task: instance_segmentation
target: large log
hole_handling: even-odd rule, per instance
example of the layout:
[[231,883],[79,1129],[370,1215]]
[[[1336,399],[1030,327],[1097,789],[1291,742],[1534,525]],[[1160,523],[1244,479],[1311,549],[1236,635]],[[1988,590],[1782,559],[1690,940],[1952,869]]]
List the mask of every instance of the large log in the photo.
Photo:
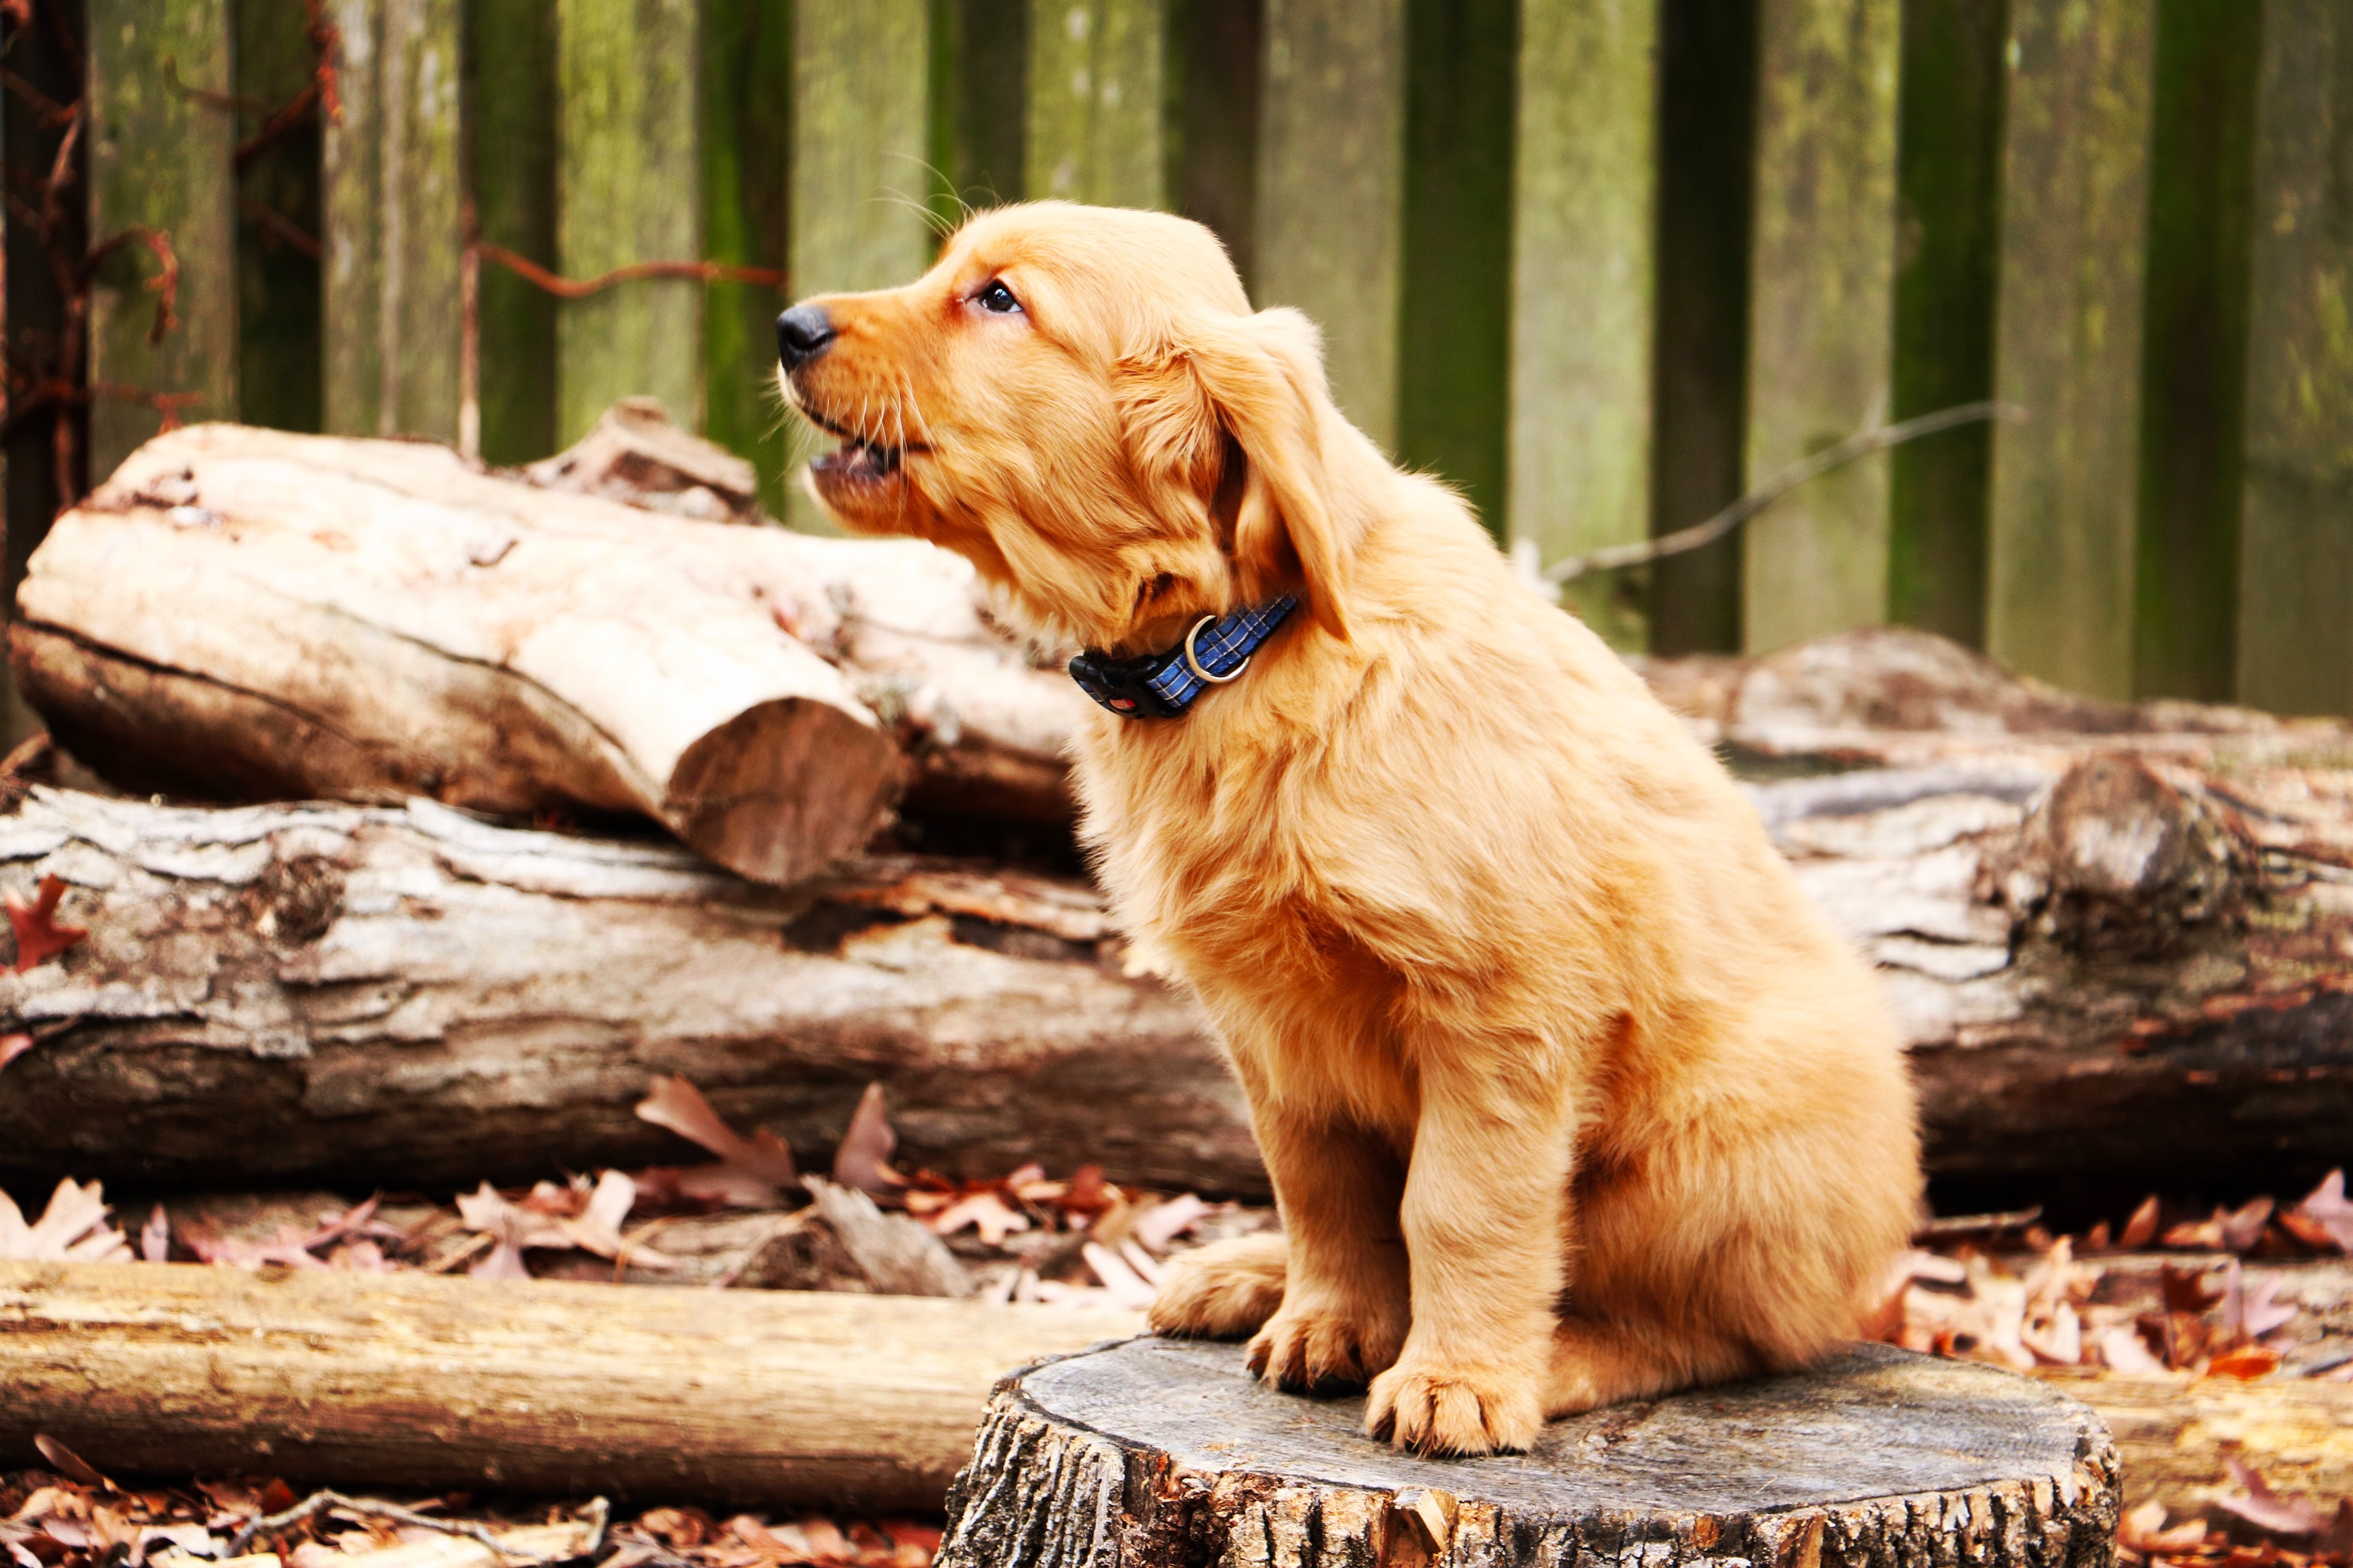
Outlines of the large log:
[[0,1264],[0,1466],[39,1464],[32,1439],[43,1433],[115,1474],[271,1474],[299,1482],[704,1500],[759,1507],[815,1504],[885,1510],[934,1510],[969,1446],[991,1383],[1018,1363],[1137,1331],[1141,1314],[1117,1310],[860,1296],[303,1272],[260,1274],[194,1265]]
[[2011,1568],[2105,1568],[2112,1560],[2120,1492],[2117,1454],[2094,1413],[2047,1387],[1997,1369],[1861,1346],[1808,1373],[1601,1410],[1551,1425],[1526,1457],[1428,1460],[1400,1456],[1358,1435],[1364,1399],[1313,1400],[1271,1392],[1249,1374],[1240,1348],[1145,1340],[1060,1359],[1010,1378],[994,1394],[972,1459],[952,1492],[939,1568],[1168,1568],[1208,1561],[1292,1568],[1473,1563],[1498,1568],[1556,1568],[1599,1560],[1810,1568],[1902,1562]]
[[908,1163],[995,1177],[1031,1159],[1101,1163],[1122,1181],[1250,1192],[1264,1184],[1238,1092],[1192,1002],[1148,976],[1126,974],[1092,893],[1082,885],[929,860],[866,861],[852,874],[785,891],[743,881],[667,843],[609,841],[491,826],[435,804],[178,808],[39,789],[0,823],[0,883],[27,895],[44,874],[69,884],[58,918],[90,930],[88,942],[26,973],[0,973],[0,1020],[41,1040],[0,1073],[0,1176],[102,1175],[140,1184],[318,1179],[470,1187],[477,1180],[704,1157],[632,1113],[652,1074],[685,1074],[736,1124],[771,1126],[820,1169],[869,1080],[883,1082]]
[[832,541],[670,517],[488,474],[430,445],[322,438],[214,424],[158,437],[53,527],[23,584],[10,647],[20,687],[77,756],[128,787],[232,800],[320,797],[385,802],[414,794],[493,813],[646,813],[722,866],[777,884],[809,875],[865,842],[910,771],[922,799],[997,814],[1068,818],[1061,743],[1082,698],[989,625],[971,568],[922,542]]
[[[1086,886],[966,865],[892,860],[792,893],[753,887],[662,844],[609,842],[492,826],[436,806],[179,809],[42,790],[0,823],[0,881],[26,894],[45,873],[69,883],[63,917],[94,932],[60,962],[0,978],[0,1026],[30,1028],[43,1043],[0,1075],[0,1173],[229,1181],[237,1176],[462,1184],[681,1153],[629,1113],[649,1072],[685,1072],[731,1117],[774,1126],[808,1157],[829,1150],[867,1079],[886,1083],[910,1160],[963,1175],[997,1175],[1031,1157],[1103,1163],[1115,1179],[1247,1195],[1265,1190],[1240,1100],[1198,1009],[1131,965]],[[2246,766],[2225,775],[2127,755],[2060,761],[2004,754],[1981,764],[1870,770],[1751,787],[1751,796],[1807,889],[1875,959],[1910,1046],[1936,1173],[1949,1183],[2081,1181],[2108,1188],[2242,1181],[2274,1192],[2353,1159],[2353,773]]]

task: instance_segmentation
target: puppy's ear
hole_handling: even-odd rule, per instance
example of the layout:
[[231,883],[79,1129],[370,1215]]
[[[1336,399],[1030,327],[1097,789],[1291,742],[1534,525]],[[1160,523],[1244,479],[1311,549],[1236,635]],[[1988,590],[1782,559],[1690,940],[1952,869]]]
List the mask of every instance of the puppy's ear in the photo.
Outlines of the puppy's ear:
[[1294,589],[1302,592],[1314,619],[1338,638],[1350,635],[1344,605],[1350,555],[1363,526],[1362,511],[1337,480],[1325,448],[1325,431],[1345,437],[1325,385],[1316,330],[1303,315],[1288,309],[1271,309],[1250,317],[1189,322],[1176,346],[1192,368],[1218,430],[1230,434],[1248,464],[1234,528],[1234,556],[1244,593],[1254,604]]

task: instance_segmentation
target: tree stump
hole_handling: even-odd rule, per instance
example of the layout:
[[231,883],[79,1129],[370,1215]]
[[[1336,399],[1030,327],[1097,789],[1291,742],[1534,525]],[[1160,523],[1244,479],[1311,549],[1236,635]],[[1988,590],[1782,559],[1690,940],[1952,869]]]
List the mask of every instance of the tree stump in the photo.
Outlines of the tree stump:
[[1862,1344],[1811,1373],[1622,1405],[1552,1424],[1530,1454],[1468,1460],[1417,1460],[1360,1436],[1363,1397],[1321,1401],[1271,1392],[1250,1377],[1236,1345],[1142,1339],[1037,1363],[997,1384],[971,1460],[952,1489],[939,1568],[1166,1568],[1202,1563],[1269,1568],[1589,1565],[1598,1560],[1643,1568],[1822,1568],[1822,1564],[2099,1568],[2113,1560],[2119,1464],[2107,1431],[2093,1410],[2049,1386],[1998,1369]]

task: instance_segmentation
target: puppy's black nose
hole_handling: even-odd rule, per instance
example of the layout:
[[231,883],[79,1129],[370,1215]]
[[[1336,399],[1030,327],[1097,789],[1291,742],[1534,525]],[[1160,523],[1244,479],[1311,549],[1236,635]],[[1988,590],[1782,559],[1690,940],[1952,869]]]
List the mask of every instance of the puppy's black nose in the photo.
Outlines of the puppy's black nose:
[[837,336],[827,312],[818,306],[802,304],[785,310],[776,321],[779,360],[787,370],[796,369],[821,355]]

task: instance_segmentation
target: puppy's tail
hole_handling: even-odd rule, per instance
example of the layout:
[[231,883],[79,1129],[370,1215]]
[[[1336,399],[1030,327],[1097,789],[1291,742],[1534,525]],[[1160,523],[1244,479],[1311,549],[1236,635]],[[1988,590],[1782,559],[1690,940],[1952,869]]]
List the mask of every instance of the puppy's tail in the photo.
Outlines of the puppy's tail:
[[1150,1327],[1157,1333],[1185,1337],[1240,1338],[1256,1332],[1282,1305],[1287,1272],[1287,1240],[1281,1232],[1262,1232],[1208,1244],[1172,1259],[1149,1313]]

